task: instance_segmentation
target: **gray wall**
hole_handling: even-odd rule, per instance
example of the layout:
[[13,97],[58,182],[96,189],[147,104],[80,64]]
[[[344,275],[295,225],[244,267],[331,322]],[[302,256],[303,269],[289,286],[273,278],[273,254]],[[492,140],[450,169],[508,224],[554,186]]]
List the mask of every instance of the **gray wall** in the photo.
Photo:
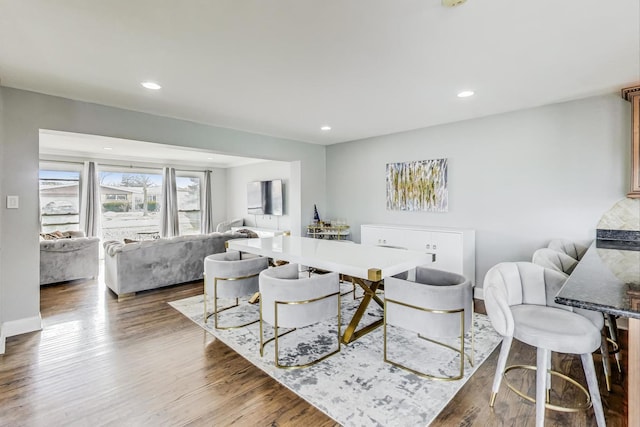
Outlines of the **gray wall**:
[[[498,262],[516,260],[530,260],[534,250],[547,244],[549,238],[560,237],[578,240],[593,239],[599,217],[628,191],[630,139],[630,104],[616,95],[610,95],[543,107],[347,143],[329,146],[327,152],[327,188],[329,212],[324,216],[346,218],[352,227],[355,241],[359,241],[361,223],[407,224],[471,228],[476,230],[476,282],[481,284],[487,270]],[[388,211],[385,202],[385,163],[429,159],[448,158],[449,212],[441,213]]]
[[[291,198],[290,194],[291,184],[291,164],[287,162],[270,161],[239,167],[227,168],[227,194],[226,203],[228,219],[237,218],[244,218],[245,225],[263,228],[286,230],[291,230],[291,219],[289,205]],[[279,179],[283,181],[284,216],[265,215],[250,215],[247,211],[247,183],[254,181]],[[303,212],[303,219],[307,217],[306,212]]]
[[4,154],[0,176],[3,182],[1,200],[5,200],[7,194],[20,195],[20,210],[4,210],[0,225],[0,247],[12,249],[0,252],[0,293],[2,297],[2,316],[3,326],[10,322],[24,326],[14,328],[12,334],[33,330],[33,320],[39,318],[38,168],[39,128],[99,135],[212,150],[219,153],[299,163],[299,183],[291,187],[299,193],[294,206],[290,206],[291,225],[294,235],[302,232],[301,212],[310,212],[319,197],[324,201],[325,189],[325,147],[178,120],[8,88],[0,87],[0,95],[3,101],[4,136],[2,143]]

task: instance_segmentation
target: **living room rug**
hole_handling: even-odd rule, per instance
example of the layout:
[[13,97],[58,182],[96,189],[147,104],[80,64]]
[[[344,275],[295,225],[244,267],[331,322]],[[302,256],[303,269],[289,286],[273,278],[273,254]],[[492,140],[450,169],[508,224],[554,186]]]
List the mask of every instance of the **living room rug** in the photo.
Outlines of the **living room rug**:
[[[463,379],[456,381],[436,381],[420,377],[383,361],[383,327],[379,328],[348,345],[341,345],[341,352],[309,368],[290,370],[278,369],[274,364],[274,342],[266,344],[264,358],[259,355],[259,323],[233,330],[215,330],[213,317],[203,324],[203,296],[200,295],[168,303],[174,308],[223,342],[279,382],[344,426],[424,426],[430,424],[502,340],[485,315],[474,315],[474,333],[475,361],[474,368],[466,361]],[[455,375],[459,370],[459,358],[456,353],[417,338],[415,334],[396,328],[389,327],[388,354],[394,360],[399,360],[412,367],[438,375]],[[281,362],[299,364],[331,351],[337,345],[335,320],[296,330],[279,340]],[[259,304],[252,305],[242,301],[240,307],[222,312],[219,318],[219,326],[236,324],[259,317]],[[342,333],[360,302],[350,294],[342,297]],[[382,309],[372,302],[362,320],[364,325],[382,317]],[[273,336],[273,329],[265,324],[265,339]],[[466,351],[470,352],[471,334],[466,334]]]

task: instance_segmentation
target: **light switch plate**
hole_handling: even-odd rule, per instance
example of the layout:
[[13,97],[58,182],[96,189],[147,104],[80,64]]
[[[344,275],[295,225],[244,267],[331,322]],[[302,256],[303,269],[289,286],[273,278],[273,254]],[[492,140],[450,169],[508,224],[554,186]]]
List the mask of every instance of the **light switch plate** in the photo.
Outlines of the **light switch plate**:
[[18,209],[19,207],[19,196],[15,195],[8,195],[7,198],[7,209]]

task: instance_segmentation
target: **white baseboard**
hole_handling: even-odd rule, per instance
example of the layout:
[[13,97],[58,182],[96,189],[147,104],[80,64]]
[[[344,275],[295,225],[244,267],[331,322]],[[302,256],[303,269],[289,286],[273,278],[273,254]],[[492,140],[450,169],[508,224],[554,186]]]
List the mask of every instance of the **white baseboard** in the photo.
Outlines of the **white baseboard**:
[[483,289],[484,288],[479,287],[475,287],[474,290],[474,298],[477,299],[484,300]]
[[36,316],[20,319],[4,322],[2,325],[2,336],[5,338],[13,336],[31,332],[38,331],[42,329],[42,319],[40,313]]
[[0,324],[0,355],[5,353],[5,338],[3,326],[4,325]]

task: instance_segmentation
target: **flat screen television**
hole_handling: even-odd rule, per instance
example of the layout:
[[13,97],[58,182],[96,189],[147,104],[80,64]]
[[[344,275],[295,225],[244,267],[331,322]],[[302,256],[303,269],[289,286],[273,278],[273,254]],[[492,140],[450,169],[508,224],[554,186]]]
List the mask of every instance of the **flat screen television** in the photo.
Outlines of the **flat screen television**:
[[283,215],[283,189],[282,180],[272,180],[268,181],[261,181],[249,182],[247,185],[247,205],[249,214],[266,215],[272,215],[279,216]]

